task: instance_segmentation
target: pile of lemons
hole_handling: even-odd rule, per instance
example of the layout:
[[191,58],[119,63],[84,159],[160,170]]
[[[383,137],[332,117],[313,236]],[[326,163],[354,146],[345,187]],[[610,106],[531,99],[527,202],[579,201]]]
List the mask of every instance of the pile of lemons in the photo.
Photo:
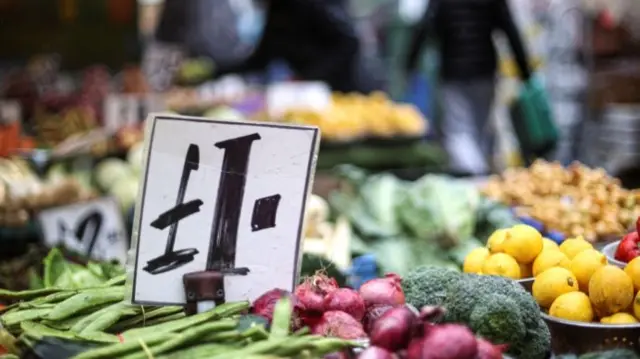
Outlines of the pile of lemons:
[[624,269],[609,264],[605,255],[593,248],[592,244],[580,237],[566,239],[559,245],[541,235],[535,228],[525,225],[517,225],[511,228],[499,230],[493,233],[487,243],[487,247],[473,250],[465,259],[463,267],[464,272],[488,275],[494,275],[517,279],[533,278],[532,295],[540,306],[551,316],[573,321],[588,322],[599,321],[605,324],[627,324],[638,323],[640,318],[640,257],[628,263]]
[[550,239],[545,238],[533,227],[526,225],[516,225],[510,228],[497,230],[489,237],[486,248],[478,248],[470,252],[465,258],[462,270],[466,273],[470,273],[501,276],[513,279],[520,279],[529,278],[549,264],[546,259],[538,262],[538,258],[549,250],[558,250],[558,245]]

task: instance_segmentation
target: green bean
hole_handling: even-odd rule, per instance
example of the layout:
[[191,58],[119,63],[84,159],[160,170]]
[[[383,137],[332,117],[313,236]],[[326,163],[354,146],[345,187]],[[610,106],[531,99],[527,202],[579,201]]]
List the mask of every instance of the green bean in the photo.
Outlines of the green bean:
[[157,318],[169,317],[176,313],[180,313],[184,314],[183,307],[175,306],[169,306],[165,307],[161,307],[148,311],[143,310],[141,314],[118,323],[112,328],[113,331],[118,332],[131,328],[141,323],[144,326],[148,325],[147,322],[152,319]]
[[1,356],[0,354],[0,359],[20,359],[19,356],[18,356],[14,354],[2,354]]
[[[80,353],[73,359],[97,359],[118,358],[140,349],[141,346],[139,340],[132,340],[130,341],[126,341],[122,343],[114,344]],[[176,335],[171,333],[159,333],[150,335],[142,339],[148,345],[155,345],[166,341]]]
[[[271,353],[281,356],[288,357],[295,355],[304,350],[312,349],[313,347],[312,340],[308,337],[290,337],[286,344],[274,349]],[[273,340],[272,338],[268,340]]]
[[21,302],[18,307],[21,309],[51,309],[56,305],[53,303],[44,303],[38,304],[40,303],[30,302]]
[[7,327],[18,324],[24,321],[28,321],[36,319],[40,319],[48,315],[51,311],[51,309],[45,309],[31,309],[21,310],[5,314],[0,318],[0,322]]
[[20,326],[23,332],[23,335],[36,340],[39,340],[46,336],[68,339],[74,339],[73,334],[66,331],[57,330],[38,323],[33,322],[29,321],[23,321]]
[[120,286],[125,284],[127,276],[126,274],[123,274],[112,278],[100,286],[102,287],[107,287]]
[[174,352],[169,354],[156,357],[155,359],[208,359],[212,355],[227,353],[237,349],[236,347],[230,345],[216,344],[202,344]]
[[122,315],[122,312],[118,310],[114,310],[103,314],[84,328],[79,334],[84,334],[94,332],[101,332],[107,329],[113,325],[118,322]]
[[[233,329],[237,325],[237,321],[231,320],[222,320],[208,323],[195,327],[186,330],[169,340],[159,345],[150,347],[150,352],[154,355],[166,353],[183,346],[186,346],[200,339],[204,335],[208,333],[217,332]],[[127,359],[145,359],[147,354],[145,353],[136,353],[127,357]]]
[[313,348],[313,353],[321,357],[327,354],[342,350],[347,348],[354,347],[362,347],[362,344],[352,341],[335,338],[320,338],[312,342]]
[[36,298],[29,303],[36,303],[40,304],[49,303],[57,303],[67,299],[80,292],[77,290],[66,290],[46,295],[47,296]]
[[53,320],[61,320],[72,316],[84,310],[106,304],[121,301],[124,299],[124,287],[113,287],[115,288],[95,289],[88,290],[77,294],[61,302],[49,312],[46,319]]
[[281,338],[286,337],[290,334],[291,318],[292,306],[291,299],[287,297],[282,297],[284,298],[279,299],[275,305],[271,327],[271,331],[270,338]]
[[72,326],[70,329],[72,332],[79,333],[83,331],[87,326],[98,318],[106,313],[117,310],[125,303],[114,303],[116,304],[111,304],[104,307],[98,310],[94,311]]
[[60,330],[69,330],[76,324],[86,318],[86,316],[81,314],[63,320],[57,321],[53,321],[44,319],[40,323],[52,328]]
[[211,356],[210,355],[210,359],[243,358],[250,355],[258,354],[273,353],[277,349],[286,344],[291,338],[275,338],[277,339],[272,339],[255,343],[247,346],[241,349],[235,351],[217,355]]
[[139,337],[149,333],[170,332],[177,332],[211,320],[216,319],[224,318],[243,311],[249,309],[249,302],[245,301],[241,302],[225,303],[211,310],[181,319],[170,322],[161,323],[157,325],[140,328],[135,328],[124,332],[122,335],[125,339],[129,340],[133,338]]
[[44,288],[40,289],[29,290],[19,291],[12,291],[4,289],[0,289],[0,299],[12,301],[15,300],[26,300],[50,294],[62,291],[62,289],[58,288]]
[[174,314],[149,320],[147,320],[144,326],[152,326],[171,321],[174,321],[186,317],[186,315],[184,312],[180,312]]
[[100,332],[84,332],[75,334],[75,337],[85,341],[89,341],[91,342],[111,344],[112,343],[119,343],[119,339],[116,335]]
[[305,326],[305,327],[299,329],[292,334],[295,336],[301,336],[309,334],[311,331],[309,327]]

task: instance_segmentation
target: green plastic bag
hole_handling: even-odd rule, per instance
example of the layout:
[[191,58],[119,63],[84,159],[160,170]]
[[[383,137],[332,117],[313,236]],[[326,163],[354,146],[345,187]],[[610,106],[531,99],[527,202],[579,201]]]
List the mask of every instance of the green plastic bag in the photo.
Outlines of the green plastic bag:
[[519,96],[513,102],[510,109],[513,128],[519,143],[522,154],[525,159],[530,159],[543,156],[547,154],[554,149],[559,139],[559,134],[548,99],[547,94],[543,86],[537,78],[533,77],[522,86]]

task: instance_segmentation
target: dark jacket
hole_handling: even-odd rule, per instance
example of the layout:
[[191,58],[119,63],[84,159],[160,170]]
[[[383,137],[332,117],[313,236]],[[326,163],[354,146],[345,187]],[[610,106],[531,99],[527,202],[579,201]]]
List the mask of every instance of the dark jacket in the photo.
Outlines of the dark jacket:
[[415,70],[425,41],[429,35],[433,35],[438,45],[441,58],[441,77],[446,80],[461,80],[496,76],[497,67],[497,53],[492,36],[495,29],[502,30],[508,39],[522,78],[526,80],[530,77],[530,70],[525,50],[510,10],[506,0],[430,0],[429,5],[423,17],[416,27],[406,64],[407,70]]
[[266,24],[261,41],[255,51],[245,63],[221,69],[221,72],[240,72],[264,69],[271,60],[281,59],[287,62],[297,76],[305,80],[316,80],[325,81],[333,90],[345,92],[355,91],[360,92],[369,92],[376,89],[376,85],[368,81],[367,77],[361,75],[359,67],[360,53],[359,39],[348,11],[346,2],[339,0],[275,0],[267,2]]
[[[367,77],[362,75],[359,63],[360,57],[359,40],[353,23],[348,12],[347,2],[343,0],[273,0],[264,2],[266,9],[266,22],[262,37],[253,53],[244,62],[233,64],[219,64],[216,76],[232,73],[264,70],[272,60],[284,60],[292,69],[297,76],[305,80],[319,80],[327,82],[333,90],[347,92],[351,91],[368,92],[376,89],[374,84],[369,81]],[[185,35],[189,16],[184,9],[184,1],[175,0],[183,8],[170,9],[171,15],[165,9],[157,35],[160,40],[180,41]]]

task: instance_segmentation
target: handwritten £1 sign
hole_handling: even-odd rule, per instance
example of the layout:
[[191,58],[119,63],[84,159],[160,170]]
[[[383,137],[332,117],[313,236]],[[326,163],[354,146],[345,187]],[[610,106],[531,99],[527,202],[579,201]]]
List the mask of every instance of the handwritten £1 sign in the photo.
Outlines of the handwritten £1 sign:
[[128,247],[127,235],[119,207],[114,199],[108,197],[79,203],[47,209],[39,213],[38,218],[43,233],[45,244],[51,247],[60,245],[80,254],[96,260],[116,260],[123,264],[125,263]]
[[147,154],[143,189],[136,213],[136,252],[134,268],[132,302],[159,305],[185,304],[182,278],[184,274],[206,270],[225,272],[226,301],[254,299],[271,288],[292,289],[297,278],[302,224],[306,200],[310,189],[319,139],[318,128],[246,122],[229,122],[179,116],[152,114],[147,121]]

